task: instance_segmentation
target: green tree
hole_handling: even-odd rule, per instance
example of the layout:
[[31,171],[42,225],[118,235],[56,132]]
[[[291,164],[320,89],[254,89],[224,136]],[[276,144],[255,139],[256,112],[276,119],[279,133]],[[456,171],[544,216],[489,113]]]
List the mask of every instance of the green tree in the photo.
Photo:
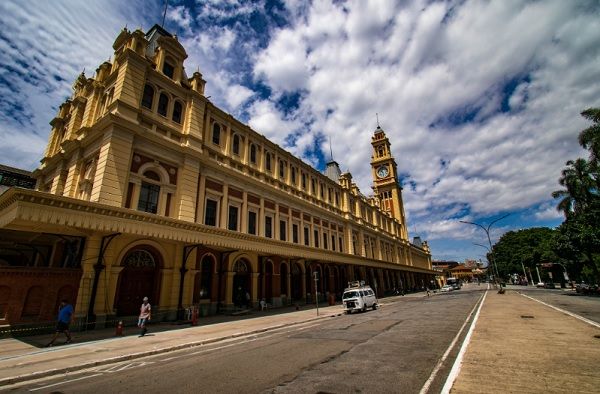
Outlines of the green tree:
[[595,282],[600,283],[600,216],[600,108],[591,108],[582,112],[582,116],[591,121],[592,125],[579,133],[579,142],[581,146],[589,151],[589,160],[580,158],[574,161],[570,160],[566,163],[567,167],[562,172],[559,182],[564,189],[553,192],[553,197],[559,200],[557,209],[565,214],[565,220],[559,227],[554,237],[553,248],[558,255],[568,260],[577,274],[583,277],[593,278]]
[[523,275],[523,267],[534,272],[536,265],[542,262],[546,262],[565,263],[554,251],[553,246],[553,242],[555,230],[543,227],[514,231],[510,231],[504,234],[493,247],[492,252],[492,257],[497,265],[500,277],[505,278],[512,274]]

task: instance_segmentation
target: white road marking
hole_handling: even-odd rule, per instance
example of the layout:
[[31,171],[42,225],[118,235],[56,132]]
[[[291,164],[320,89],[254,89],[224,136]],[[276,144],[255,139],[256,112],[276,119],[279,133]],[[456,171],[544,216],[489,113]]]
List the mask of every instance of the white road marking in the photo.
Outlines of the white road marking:
[[55,386],[73,382],[98,376],[102,375],[101,373],[97,373],[99,374],[90,375],[77,378],[48,385],[32,389],[28,390],[31,391],[35,391],[44,389]]
[[551,308],[580,320],[595,327],[600,328],[600,324],[591,320],[571,312],[562,309],[544,302],[540,300],[534,298],[521,293],[518,293],[521,295],[532,300],[540,303]]
[[464,339],[460,350],[444,386],[441,391],[441,394],[448,394],[454,383],[460,371],[464,355],[468,346],[477,321],[481,310],[484,303],[487,292],[485,292],[474,317],[470,327]]
[[483,303],[482,299],[487,293],[486,291],[479,299],[469,314],[451,343],[443,355],[434,368],[430,376],[423,386],[419,393],[419,394],[423,394],[427,393],[432,383],[443,364],[454,347],[466,325],[473,314],[476,308]]

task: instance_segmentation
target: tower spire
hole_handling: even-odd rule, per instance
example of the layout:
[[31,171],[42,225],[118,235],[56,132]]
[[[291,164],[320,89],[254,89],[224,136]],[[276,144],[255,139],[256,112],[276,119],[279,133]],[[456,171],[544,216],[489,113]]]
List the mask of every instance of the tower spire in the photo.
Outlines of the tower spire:
[[331,160],[329,161],[334,161],[333,157],[332,148],[331,140],[331,136],[329,136],[330,152],[330,156]]
[[378,115],[378,113],[376,113],[376,118],[377,126],[378,130],[380,127]]

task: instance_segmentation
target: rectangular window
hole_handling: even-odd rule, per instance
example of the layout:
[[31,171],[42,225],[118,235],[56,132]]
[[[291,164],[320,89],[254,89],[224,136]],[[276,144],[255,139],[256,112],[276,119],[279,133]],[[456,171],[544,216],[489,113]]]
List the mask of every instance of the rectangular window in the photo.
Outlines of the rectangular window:
[[339,237],[338,239],[338,243],[340,252],[343,252],[344,250],[343,248],[342,237]]
[[328,249],[328,235],[327,233],[323,233],[323,242],[324,240],[323,245],[324,249]]
[[302,173],[301,178],[302,189],[305,190],[306,188],[306,174]]
[[280,240],[285,241],[286,241],[286,232],[287,222],[284,220],[280,220]]
[[314,230],[314,247],[319,247],[319,234],[318,230]]
[[205,213],[205,225],[214,226],[216,226],[217,210],[217,201],[209,199],[206,200]]
[[295,243],[299,243],[298,235],[298,226],[297,224],[293,224],[292,226],[293,234],[293,242]]
[[284,169],[285,164],[284,163],[281,159],[279,162],[279,176],[280,178],[284,178],[285,170],[284,172],[285,167]]
[[158,201],[160,190],[160,186],[142,182],[138,204],[138,210],[142,211],[156,214],[158,207]]
[[265,219],[265,237],[270,238],[272,238],[272,217],[268,216],[266,216]]
[[256,212],[250,211],[248,213],[248,233],[251,234],[256,235],[256,220],[257,216]]
[[229,206],[228,219],[228,229],[233,231],[237,231],[238,229],[238,207],[236,206]]
[[305,246],[309,246],[310,242],[309,229],[308,227],[304,227],[304,244]]
[[332,234],[331,236],[331,240],[332,250],[334,251],[336,250],[335,241],[335,235]]

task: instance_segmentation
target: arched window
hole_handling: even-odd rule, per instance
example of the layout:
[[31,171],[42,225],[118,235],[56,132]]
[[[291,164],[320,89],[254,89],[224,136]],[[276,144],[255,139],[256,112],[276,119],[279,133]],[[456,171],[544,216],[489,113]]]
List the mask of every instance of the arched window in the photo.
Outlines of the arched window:
[[213,264],[213,260],[211,256],[204,256],[201,263],[201,270],[200,293],[200,299],[210,299],[212,291],[212,282]]
[[265,155],[265,159],[266,161],[265,166],[267,171],[271,171],[271,157],[270,153],[267,152]]
[[152,180],[159,182],[161,181],[160,177],[155,171],[151,170],[146,170],[143,175],[145,177]]
[[182,118],[183,108],[181,103],[177,101],[174,104],[173,111],[172,120],[177,123],[181,124],[182,122]]
[[[158,210],[158,206],[160,193],[160,186],[149,182],[142,181],[138,203],[138,209],[145,212],[157,214]],[[146,170],[143,175],[146,179],[157,182],[161,182],[161,178],[155,171],[151,170]]]
[[171,62],[173,61],[170,59],[166,59],[164,62],[162,71],[164,75],[172,79],[173,79],[174,75],[174,70],[175,68],[173,64]]
[[159,99],[157,112],[161,115],[163,116],[167,116],[167,112],[169,101],[169,100],[166,94],[162,93],[161,94],[159,98]]
[[232,150],[234,155],[239,155],[240,143],[240,138],[236,133],[233,137]]
[[156,263],[154,257],[151,253],[145,250],[141,249],[136,249],[136,250],[129,252],[124,259],[122,264],[124,267],[139,268],[156,268]]
[[296,171],[294,167],[292,167],[291,170],[291,181],[293,185],[296,185]]
[[152,109],[153,100],[154,96],[154,89],[150,85],[146,84],[144,88],[143,96],[142,101],[142,106],[149,109]]
[[212,138],[212,142],[217,145],[220,145],[220,135],[221,129],[218,123],[214,123],[213,128]]
[[285,161],[281,160],[279,162],[279,176],[280,178],[284,178],[285,175],[284,162]]
[[256,146],[253,144],[251,144],[250,147],[250,162],[254,164],[256,164]]
[[249,272],[247,264],[243,260],[239,260],[237,261],[236,261],[233,267],[233,271],[237,273],[247,273]]

